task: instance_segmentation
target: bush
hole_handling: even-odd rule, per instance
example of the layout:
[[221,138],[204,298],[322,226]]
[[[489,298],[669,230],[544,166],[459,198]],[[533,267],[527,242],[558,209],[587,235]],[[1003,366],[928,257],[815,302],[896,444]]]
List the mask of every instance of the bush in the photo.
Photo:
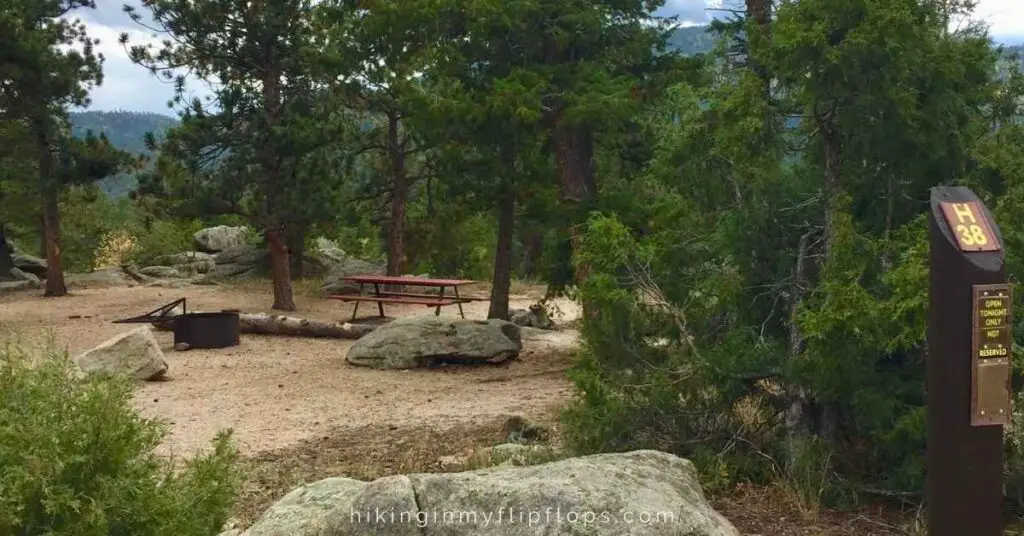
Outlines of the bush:
[[199,454],[180,465],[155,453],[155,449],[167,435],[165,424],[143,418],[131,408],[132,384],[126,379],[78,378],[75,365],[67,356],[48,347],[40,352],[29,352],[9,342],[0,349],[0,534],[99,536],[144,536],[148,535],[205,536],[216,535],[227,520],[242,481],[229,431],[218,435],[209,454]]
[[194,250],[193,235],[204,227],[203,223],[197,220],[154,220],[146,228],[141,228],[134,233],[135,237],[133,247],[127,258],[141,266],[151,265],[161,256]]

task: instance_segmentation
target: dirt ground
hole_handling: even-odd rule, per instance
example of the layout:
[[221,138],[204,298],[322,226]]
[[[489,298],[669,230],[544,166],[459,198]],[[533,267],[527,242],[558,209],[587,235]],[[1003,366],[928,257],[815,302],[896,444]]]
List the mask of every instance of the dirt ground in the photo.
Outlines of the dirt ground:
[[[563,372],[569,365],[569,355],[548,355],[543,344],[527,344],[521,358],[501,367],[445,367],[430,370],[382,371],[348,365],[343,358],[353,341],[243,335],[241,345],[229,349],[174,352],[170,332],[156,332],[170,365],[168,381],[142,383],[136,395],[135,404],[146,416],[163,418],[171,423],[171,435],[165,446],[172,453],[187,454],[206,445],[221,428],[232,428],[243,455],[252,456],[337,432],[378,425],[394,429],[419,426],[438,427],[487,422],[509,413],[540,414],[562,405],[572,393]],[[36,291],[0,296],[0,339],[12,336],[35,341],[51,329],[57,343],[74,355],[134,326],[114,324],[114,320],[140,315],[185,296],[190,310],[240,309],[245,312],[269,312],[269,287],[251,285],[230,287],[197,286],[178,289],[143,287],[78,290],[63,299],[44,299]],[[351,316],[351,305],[296,293],[297,317],[341,321]],[[427,307],[387,305],[387,316],[434,314]],[[486,318],[486,300],[466,305],[466,318]],[[524,308],[536,301],[535,297],[518,295],[511,306]],[[458,315],[454,306],[442,309],[442,316]],[[363,305],[360,316],[377,312]]]
[[[557,414],[573,394],[564,372],[571,365],[571,356],[536,343],[526,345],[520,358],[502,367],[454,367],[409,371],[381,371],[349,366],[343,360],[351,341],[243,335],[241,346],[224,350],[173,351],[171,333],[156,332],[170,364],[169,381],[142,383],[134,401],[145,415],[169,420],[171,434],[165,446],[168,453],[186,455],[206,445],[219,429],[231,427],[246,461],[248,478],[235,512],[238,526],[245,527],[271,504],[296,486],[331,476],[371,479],[387,475],[445,470],[438,462],[442,456],[462,456],[503,441],[506,415],[518,412],[549,426],[558,437]],[[34,292],[0,295],[0,340],[16,337],[26,342],[38,341],[50,334],[73,355],[132,327],[111,322],[138,315],[185,296],[190,310],[240,309],[245,312],[269,312],[269,284],[254,283],[227,287],[190,287],[174,289],[144,287],[78,290],[64,299],[44,299]],[[744,487],[712,498],[715,506],[747,536],[881,536],[922,534],[917,524],[919,512],[894,511],[891,506],[855,512],[821,511],[810,517],[779,489]],[[319,298],[299,287],[294,316],[325,320],[347,320],[352,306]],[[513,288],[512,307],[524,308],[541,297],[539,288]],[[388,316],[434,314],[426,307],[387,306]],[[468,318],[486,317],[486,300],[465,307]],[[565,315],[555,321],[572,321],[579,313],[571,303],[557,302]],[[485,297],[487,289],[480,287],[463,295]],[[446,308],[441,315],[456,316],[456,309]]]

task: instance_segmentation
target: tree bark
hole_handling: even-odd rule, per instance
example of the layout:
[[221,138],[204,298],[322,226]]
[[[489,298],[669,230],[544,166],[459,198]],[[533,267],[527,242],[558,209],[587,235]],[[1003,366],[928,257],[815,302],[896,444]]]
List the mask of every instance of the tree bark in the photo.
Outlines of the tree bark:
[[[807,272],[809,261],[811,232],[806,232],[800,239],[792,286],[790,290],[789,345],[789,360],[799,360],[805,343],[798,322],[798,314],[807,286]],[[812,416],[806,391],[802,386],[792,385],[787,390],[788,405],[785,415],[785,422],[788,434],[791,439],[805,437],[811,433],[812,427]]]
[[44,297],[59,297],[67,294],[61,259],[61,236],[59,206],[60,186],[52,175],[53,156],[50,149],[49,118],[41,114],[34,122],[34,126],[38,156],[38,184],[42,207],[43,239],[43,247],[47,264]]
[[537,272],[543,252],[543,234],[537,230],[532,230],[524,234],[523,238],[524,248],[524,255],[522,268],[524,277],[529,278],[536,278]]
[[[746,0],[746,13],[747,17],[753,19],[758,26],[762,33],[759,37],[762,39],[771,39],[771,16],[772,4],[771,0]],[[752,49],[757,47],[753,47],[749,39],[748,42],[748,61],[751,69],[760,80],[763,96],[766,100],[770,98],[771,83],[770,74],[766,66],[761,62],[756,59],[756,55]]]
[[516,198],[514,189],[509,187],[508,191],[502,193],[498,206],[498,220],[497,243],[495,253],[488,319],[509,319],[509,298],[513,258],[512,251],[514,232]]
[[[835,118],[836,107],[834,106],[821,120],[821,130],[823,134],[825,167],[824,188],[825,222],[824,251],[823,262],[830,262],[836,232],[835,223],[838,200],[840,193],[841,139],[840,130]],[[826,403],[821,408],[818,426],[818,431],[821,436],[828,441],[833,441],[838,429],[839,409],[835,404]]]
[[[242,333],[320,338],[357,339],[373,330],[376,326],[364,324],[335,323],[262,313],[239,313],[240,329]],[[171,329],[171,324],[167,322],[153,323],[157,329],[166,330]]]
[[10,272],[14,267],[13,258],[13,253],[7,246],[5,231],[3,224],[0,224],[0,281],[2,281],[14,279]]
[[47,265],[44,297],[59,297],[68,294],[63,273],[60,247],[61,237],[58,192],[54,191],[45,191],[43,195],[43,202],[44,220],[46,225],[44,239],[46,250],[46,257]]
[[388,142],[387,147],[391,169],[392,191],[392,197],[387,239],[387,256],[386,275],[393,276],[401,276],[404,270],[404,229],[409,185],[405,167],[405,152],[399,138],[400,134],[400,119],[397,114],[391,113],[388,117]]
[[297,309],[294,303],[291,281],[290,259],[286,240],[288,235],[287,220],[280,205],[281,193],[284,187],[282,178],[281,163],[283,157],[272,136],[272,128],[280,122],[282,109],[281,88],[281,67],[272,52],[268,52],[262,83],[263,104],[266,114],[268,126],[267,138],[263,140],[259,156],[264,178],[265,205],[263,219],[268,224],[264,234],[270,250],[272,269],[272,283],[274,298],[272,309],[276,310],[293,311]]
[[823,138],[824,152],[824,182],[823,191],[825,212],[824,261],[828,261],[834,241],[835,231],[836,204],[840,193],[839,177],[841,161],[841,140],[839,128],[835,121],[835,107],[820,117],[819,123]]
[[[583,224],[596,199],[597,193],[596,181],[593,169],[593,142],[591,134],[586,127],[557,124],[553,130],[553,138],[557,167],[559,172],[562,203],[567,205],[577,212],[576,224],[570,228],[572,249],[575,254],[580,249],[582,236],[578,225]],[[580,263],[576,265],[574,280],[578,286],[587,278],[588,268],[585,264]]]
[[294,279],[301,279],[304,275],[304,266],[305,248],[306,230],[295,225],[290,231],[286,244],[289,252],[290,268],[290,277]]
[[271,253],[272,275],[272,281],[274,300],[271,308],[275,310],[292,311],[296,310],[292,290],[288,249],[281,230],[272,228],[264,232]]

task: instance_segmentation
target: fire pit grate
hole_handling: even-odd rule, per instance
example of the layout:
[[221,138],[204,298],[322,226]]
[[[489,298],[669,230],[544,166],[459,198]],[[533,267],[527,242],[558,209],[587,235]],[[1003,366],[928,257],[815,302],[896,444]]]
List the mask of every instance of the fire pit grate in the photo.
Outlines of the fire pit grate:
[[[211,349],[235,346],[240,343],[240,325],[239,310],[227,310],[219,312],[201,312],[187,313],[186,298],[182,298],[142,315],[113,322],[116,323],[148,323],[167,326],[174,332],[174,343],[176,347],[183,346],[198,349]],[[176,314],[175,310],[180,304],[182,313]]]

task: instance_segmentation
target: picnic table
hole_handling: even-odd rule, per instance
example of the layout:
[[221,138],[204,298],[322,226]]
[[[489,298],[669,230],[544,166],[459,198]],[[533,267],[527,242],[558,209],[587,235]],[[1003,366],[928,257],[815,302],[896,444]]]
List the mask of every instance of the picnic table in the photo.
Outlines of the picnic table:
[[[331,295],[326,298],[347,302],[355,302],[351,320],[355,320],[360,302],[377,302],[380,317],[384,317],[384,303],[435,306],[435,316],[439,316],[442,306],[458,305],[460,316],[465,319],[462,304],[474,301],[474,299],[460,297],[459,287],[478,282],[470,280],[370,275],[357,275],[341,278],[344,281],[359,284],[359,294],[347,295]],[[396,286],[401,287],[412,286],[438,289],[436,294],[399,291],[382,289],[381,286]],[[366,285],[373,285],[373,294],[368,295],[363,293]],[[453,291],[453,296],[446,296],[444,291],[449,288]]]

